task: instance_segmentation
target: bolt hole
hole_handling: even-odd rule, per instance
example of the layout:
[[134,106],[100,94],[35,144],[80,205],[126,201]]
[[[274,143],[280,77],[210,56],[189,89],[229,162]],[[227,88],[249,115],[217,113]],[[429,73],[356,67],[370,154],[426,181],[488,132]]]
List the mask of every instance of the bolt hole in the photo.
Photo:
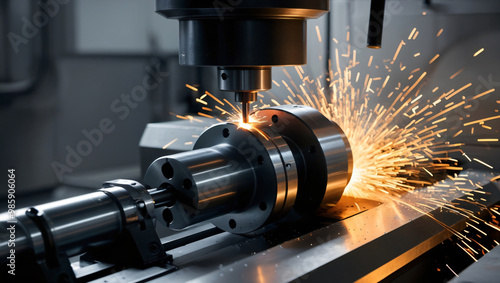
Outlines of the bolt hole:
[[316,147],[313,145],[310,146],[308,151],[310,152],[308,153],[315,153],[316,151]]
[[230,133],[229,134],[229,129],[225,128],[222,133],[224,138],[225,138],[229,137]]
[[170,209],[167,208],[162,211],[162,216],[164,220],[167,224],[171,224],[173,220],[173,215]]
[[272,117],[272,121],[273,123],[277,123],[279,119],[277,115],[273,115]]
[[228,76],[226,73],[222,73],[221,76],[222,80],[227,80]]
[[261,201],[259,205],[259,208],[263,211],[265,211],[267,208],[267,206],[265,202],[263,201]]
[[262,165],[264,163],[264,159],[263,156],[259,155],[257,158],[257,161],[259,165]]
[[229,222],[229,227],[232,229],[236,228],[236,221],[234,219],[230,219]]
[[192,186],[192,181],[189,179],[184,179],[183,182],[182,187],[187,190],[189,190]]
[[169,162],[166,162],[162,167],[161,169],[163,174],[165,178],[170,179],[172,178],[174,174],[174,170],[172,166]]

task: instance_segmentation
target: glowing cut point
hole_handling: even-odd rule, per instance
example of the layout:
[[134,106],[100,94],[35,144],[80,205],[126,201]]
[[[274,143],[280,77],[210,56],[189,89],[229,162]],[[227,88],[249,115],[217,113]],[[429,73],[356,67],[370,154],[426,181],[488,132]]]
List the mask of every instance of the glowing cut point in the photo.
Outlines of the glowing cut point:
[[252,129],[254,127],[249,123],[245,123],[241,122],[238,124],[238,128],[242,128],[248,130]]

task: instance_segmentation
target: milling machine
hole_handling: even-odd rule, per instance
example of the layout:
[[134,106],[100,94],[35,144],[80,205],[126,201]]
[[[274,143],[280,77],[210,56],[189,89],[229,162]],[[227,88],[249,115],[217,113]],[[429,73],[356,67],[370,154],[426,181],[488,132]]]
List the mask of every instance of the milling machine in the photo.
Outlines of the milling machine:
[[[157,155],[146,171],[142,182],[121,179],[105,182],[101,190],[94,193],[16,211],[9,211],[5,216],[8,220],[1,223],[3,232],[15,225],[15,266],[18,280],[39,280],[44,277],[47,282],[162,282],[169,280],[176,282],[249,282],[328,281],[329,277],[340,282],[390,279],[412,262],[448,238],[451,233],[436,222],[413,210],[367,200],[359,200],[360,207],[354,209],[352,201],[341,196],[351,177],[353,162],[349,142],[340,128],[316,110],[305,106],[293,105],[267,108],[250,113],[250,103],[255,100],[257,92],[271,88],[271,66],[298,65],[305,63],[306,48],[305,19],[318,17],[328,11],[328,1],[195,1],[157,0],[157,12],[180,21],[180,64],[194,66],[217,66],[220,90],[235,92],[235,100],[242,103],[242,121],[228,122],[212,126],[205,131],[193,130],[193,135],[200,135],[191,151],[164,156]],[[487,192],[485,205],[496,204],[500,198],[499,187],[482,172],[468,172]],[[3,277],[12,263],[10,234],[2,234],[0,249]],[[459,228],[464,226],[464,217],[438,210],[433,212],[434,217],[449,227]],[[381,45],[383,14],[371,20],[379,26],[370,29],[368,46],[377,48]],[[182,231],[169,237],[160,238],[155,230],[156,225]],[[383,11],[383,1],[373,0],[372,10]],[[397,241],[409,233],[413,235],[403,242]],[[410,232],[425,227],[421,233],[415,234]],[[163,133],[173,136],[177,133]]]

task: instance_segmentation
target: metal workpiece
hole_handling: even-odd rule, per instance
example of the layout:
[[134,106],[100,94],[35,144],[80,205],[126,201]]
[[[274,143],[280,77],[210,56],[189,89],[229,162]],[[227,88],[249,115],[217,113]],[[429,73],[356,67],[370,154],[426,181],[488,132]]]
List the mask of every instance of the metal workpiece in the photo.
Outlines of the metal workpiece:
[[155,194],[160,195],[162,190],[175,200],[157,211],[157,218],[170,228],[181,229],[199,222],[209,220],[220,229],[233,233],[249,233],[285,216],[292,210],[307,214],[330,208],[338,202],[345,187],[348,183],[352,172],[352,157],[349,144],[341,129],[315,109],[305,106],[280,106],[257,111],[252,115],[252,124],[225,123],[213,126],[205,131],[196,142],[193,151],[161,157],[152,163],[145,176],[145,184],[158,189]]
[[346,136],[340,127],[328,119],[315,109],[307,106],[293,105],[273,107],[254,112],[254,116],[257,121],[270,125],[269,130],[278,133],[295,149],[295,161],[300,164],[298,174],[299,190],[295,207],[299,212],[311,212],[317,209],[326,210],[334,206],[339,200],[352,175],[353,163],[351,148]]
[[235,124],[227,123],[211,127],[201,135],[196,143],[193,151],[163,157],[154,161],[146,173],[144,180],[150,186],[172,190],[176,200],[175,204],[158,212],[160,221],[174,229],[181,229],[201,221],[210,220],[221,229],[235,233],[245,233],[253,231],[261,227],[269,221],[273,215],[281,212],[286,202],[287,190],[294,191],[293,180],[287,188],[287,171],[291,177],[295,169],[293,157],[284,140],[278,137],[272,140],[267,136],[260,133],[255,128],[244,129]]

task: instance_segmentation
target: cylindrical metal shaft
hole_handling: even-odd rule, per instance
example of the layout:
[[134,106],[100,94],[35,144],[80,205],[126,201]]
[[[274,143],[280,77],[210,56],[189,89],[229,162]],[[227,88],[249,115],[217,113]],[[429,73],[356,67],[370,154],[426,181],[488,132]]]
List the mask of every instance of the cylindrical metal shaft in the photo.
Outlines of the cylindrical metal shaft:
[[[122,225],[125,220],[121,216],[120,210],[111,198],[102,191],[36,206],[36,210],[43,213],[46,220],[50,223],[51,233],[57,245],[69,255],[74,255],[82,252],[87,246],[111,243],[114,239],[122,230]],[[25,214],[23,210],[18,210],[17,221],[18,230],[20,234],[26,231],[31,241],[22,241],[23,238],[16,239],[16,252],[31,248],[30,242],[34,245],[33,248],[36,254],[44,252],[44,241],[37,225]],[[7,242],[2,241],[0,244],[0,254],[2,255],[8,251]]]
[[159,188],[153,197],[159,194],[164,186],[169,186],[178,190],[170,190],[178,201],[177,205],[171,204],[164,208],[158,219],[171,228],[176,229],[181,229],[193,224],[213,218],[245,207],[248,202],[248,197],[251,193],[254,186],[254,173],[252,167],[238,151],[231,146],[222,144],[214,147],[200,149],[168,156],[155,161],[148,170],[144,181],[149,184],[158,184]]

